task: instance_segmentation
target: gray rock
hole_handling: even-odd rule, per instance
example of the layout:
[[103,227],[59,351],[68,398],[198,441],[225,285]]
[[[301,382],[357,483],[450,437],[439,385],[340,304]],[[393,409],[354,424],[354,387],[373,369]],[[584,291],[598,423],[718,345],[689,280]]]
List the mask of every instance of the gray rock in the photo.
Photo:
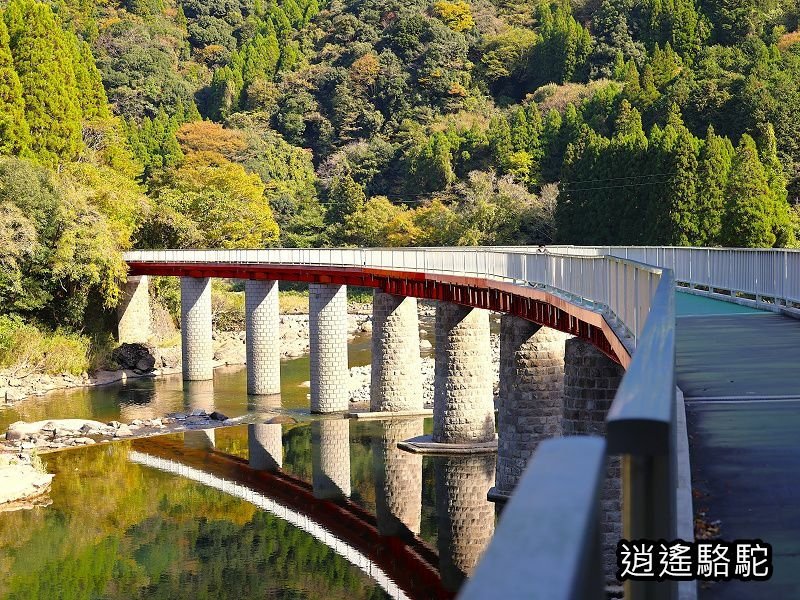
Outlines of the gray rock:
[[21,431],[13,429],[9,429],[5,434],[6,440],[11,441],[18,441],[22,439],[26,434]]
[[178,413],[170,413],[168,416],[177,420],[185,420],[188,416],[184,413],[176,412]]
[[119,429],[123,424],[121,422],[114,420],[111,421],[107,423],[107,426],[115,429]]
[[148,353],[146,356],[144,356],[138,360],[134,368],[143,372],[148,372],[154,369],[155,363],[155,357]]
[[[155,360],[150,349],[145,345],[136,343],[134,344],[125,343],[116,348],[112,353],[112,360],[124,369],[130,369],[151,370],[155,364]],[[139,365],[140,361],[144,361],[140,367]]]
[[189,414],[190,417],[205,417],[207,416],[207,412],[203,409],[194,409],[196,410],[192,410]]
[[130,427],[122,423],[116,430],[113,437],[121,437],[130,436],[134,434]]

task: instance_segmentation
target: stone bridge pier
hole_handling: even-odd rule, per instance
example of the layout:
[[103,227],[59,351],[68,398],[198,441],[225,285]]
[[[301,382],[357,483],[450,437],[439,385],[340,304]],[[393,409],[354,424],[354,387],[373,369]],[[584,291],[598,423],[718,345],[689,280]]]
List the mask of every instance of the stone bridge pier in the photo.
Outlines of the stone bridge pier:
[[310,380],[311,413],[326,413],[347,412],[349,405],[349,390],[347,312],[347,301],[346,286],[313,283],[309,285],[309,340],[311,369]]
[[211,278],[181,277],[181,318],[182,364],[183,378],[188,381],[207,380],[213,379],[213,351],[211,297]]
[[151,330],[151,318],[149,296],[149,279],[147,275],[141,276],[129,276],[126,282],[122,287],[122,296],[117,308],[118,328],[118,343],[147,343]]
[[417,305],[416,298],[398,296],[375,290],[373,294],[373,315],[370,410],[374,412],[420,412],[423,408],[423,400]]
[[472,572],[493,535],[495,526],[495,508],[493,503],[487,500],[486,493],[495,478],[495,457],[490,454],[476,454],[464,456],[437,457],[434,464],[438,534],[437,544],[439,552],[440,570],[443,586],[454,592]]
[[434,417],[433,442],[441,444],[485,444],[496,440],[495,429],[489,322],[489,311],[440,301],[436,309],[435,336]]
[[278,281],[247,280],[245,284],[245,315],[246,337],[247,391],[249,395],[268,395],[280,393],[280,327]]
[[501,319],[500,338],[500,382],[498,400],[498,450],[496,483],[490,494],[493,499],[507,499],[515,487],[540,440],[562,435],[564,380],[564,358],[566,334],[512,315],[503,315]]
[[[578,338],[572,338],[566,341],[565,350],[564,406],[563,435],[583,435],[592,434],[605,436],[606,431],[606,416],[615,396],[624,373],[623,368],[603,354],[591,344]],[[622,535],[622,499],[621,466],[620,457],[608,457],[607,476],[602,490],[601,533],[603,564],[607,585],[619,585],[616,576],[617,568],[615,554],[617,544]]]
[[314,496],[319,499],[338,499],[350,497],[351,491],[351,485],[349,419],[318,419],[311,423],[312,439],[312,484]]
[[380,535],[403,537],[409,533],[418,534],[420,530],[422,501],[422,455],[410,453],[398,448],[398,442],[422,435],[423,431],[423,417],[412,419],[394,419],[382,421],[383,435],[379,438],[375,437],[372,442],[377,524]]

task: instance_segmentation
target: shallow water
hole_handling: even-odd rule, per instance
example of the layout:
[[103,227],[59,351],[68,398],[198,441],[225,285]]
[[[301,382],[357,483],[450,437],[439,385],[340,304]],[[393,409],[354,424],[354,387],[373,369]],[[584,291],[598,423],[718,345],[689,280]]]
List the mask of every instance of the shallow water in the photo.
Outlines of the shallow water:
[[[414,456],[397,449],[396,442],[431,430],[431,420],[371,421],[309,418],[307,397],[308,357],[282,363],[281,410],[299,417],[298,424],[240,426],[68,450],[43,457],[49,470],[56,474],[48,506],[0,515],[0,598],[349,598],[451,598],[471,570],[494,530],[495,508],[484,496],[494,480],[495,456],[437,459]],[[217,369],[214,382],[186,385],[177,377],[137,380],[128,384],[52,394],[0,411],[0,427],[19,419],[33,420],[66,416],[128,421],[191,408],[213,408],[233,417],[264,408],[247,396],[244,369]],[[350,344],[350,366],[369,364],[369,336],[360,336]]]

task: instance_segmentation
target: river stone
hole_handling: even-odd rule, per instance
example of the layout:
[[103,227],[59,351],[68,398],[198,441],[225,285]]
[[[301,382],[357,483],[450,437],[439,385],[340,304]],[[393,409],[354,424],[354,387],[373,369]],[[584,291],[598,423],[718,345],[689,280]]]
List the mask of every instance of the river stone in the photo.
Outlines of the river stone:
[[21,431],[13,429],[9,429],[5,434],[6,440],[11,441],[20,440],[27,435]]
[[273,417],[266,422],[268,424],[285,424],[283,423],[292,424],[296,424],[298,421],[294,418],[290,416],[286,415],[280,415]]
[[116,430],[113,437],[119,437],[130,436],[134,434],[130,427],[122,423]]
[[221,413],[216,411],[213,411],[210,416],[209,414],[210,419],[217,421],[224,421],[228,419],[228,417]]

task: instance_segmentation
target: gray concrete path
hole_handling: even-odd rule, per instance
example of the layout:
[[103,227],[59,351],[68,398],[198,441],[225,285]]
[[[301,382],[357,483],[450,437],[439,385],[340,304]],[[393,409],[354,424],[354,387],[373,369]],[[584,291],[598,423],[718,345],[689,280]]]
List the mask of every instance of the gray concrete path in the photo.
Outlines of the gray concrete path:
[[685,294],[679,294],[677,332],[677,381],[685,394],[691,457],[695,512],[707,512],[707,520],[720,520],[720,537],[726,541],[757,538],[772,544],[774,553],[774,577],[768,582],[734,582],[701,584],[700,595],[701,600],[800,599],[800,320],[703,298],[686,301]]

